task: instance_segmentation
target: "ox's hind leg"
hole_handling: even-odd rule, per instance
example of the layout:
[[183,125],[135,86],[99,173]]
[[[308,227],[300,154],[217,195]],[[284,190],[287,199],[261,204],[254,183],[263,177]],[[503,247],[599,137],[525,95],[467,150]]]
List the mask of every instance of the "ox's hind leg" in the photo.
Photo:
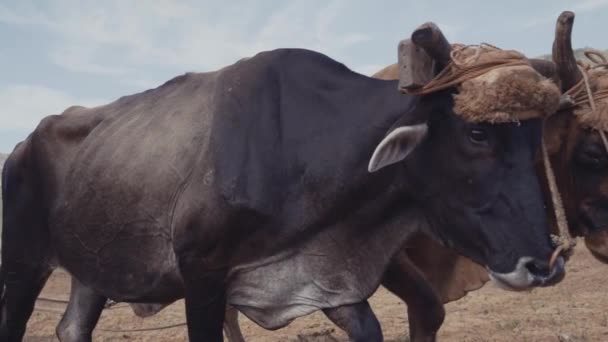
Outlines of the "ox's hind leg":
[[0,341],[7,342],[13,342],[21,341],[25,333],[27,323],[34,309],[35,302],[45,283],[52,271],[49,267],[42,267],[35,269],[29,269],[24,265],[20,271],[14,271],[14,268],[7,265],[2,265],[2,269],[4,280],[4,292],[2,297],[1,306]]
[[224,330],[224,334],[229,342],[245,342],[245,340],[240,329],[238,318],[238,310],[228,304],[226,307],[225,318],[223,326]]
[[35,301],[52,271],[50,264],[50,245],[49,236],[46,224],[46,217],[42,197],[37,190],[37,184],[32,181],[28,169],[19,163],[19,156],[12,155],[6,162],[3,170],[2,189],[3,208],[2,251],[2,262],[0,272],[0,341],[6,342],[21,341],[25,333],[27,323],[34,309]]
[[[52,271],[51,267],[47,264],[34,248],[30,250],[29,244],[22,235],[16,237],[8,231],[13,227],[4,225],[2,253],[2,264],[0,273],[3,289],[2,298],[0,302],[0,341],[6,342],[21,341],[25,333],[27,323],[34,309],[36,300]],[[15,244],[8,243],[9,241]]]
[[356,304],[346,305],[341,307],[323,310],[326,316],[335,324],[347,333],[352,342],[379,342],[383,341],[383,337],[380,325],[368,302],[364,301]]
[[98,321],[107,300],[107,298],[86,287],[72,276],[72,283],[69,303],[66,311],[57,327],[56,332],[58,339],[62,342],[88,342],[92,341],[92,333]]
[[389,290],[407,303],[408,313],[408,318],[410,325],[410,340],[413,342],[432,342],[436,341],[436,335],[443,322],[445,315],[445,310],[440,298],[428,282],[422,273],[410,262],[408,257],[404,250],[403,250],[394,257],[385,273],[382,284]]
[[206,271],[205,263],[198,257],[194,257],[190,253],[178,256],[180,270],[184,282],[186,315],[188,329],[189,341],[194,342],[223,342],[223,326],[226,307],[225,282],[226,271],[220,270]]

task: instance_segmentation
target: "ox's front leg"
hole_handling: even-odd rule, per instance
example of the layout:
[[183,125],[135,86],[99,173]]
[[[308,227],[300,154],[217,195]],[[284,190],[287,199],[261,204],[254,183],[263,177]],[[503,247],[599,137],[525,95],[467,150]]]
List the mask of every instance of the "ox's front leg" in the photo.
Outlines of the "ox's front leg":
[[346,305],[341,307],[323,310],[326,316],[335,324],[347,333],[352,342],[379,342],[383,341],[383,337],[380,325],[368,302],[364,301],[350,305]]
[[224,329],[224,333],[226,337],[229,342],[245,342],[245,340],[240,329],[238,318],[238,310],[230,305],[227,305],[225,315],[224,326],[223,324]]
[[441,300],[424,276],[410,261],[404,249],[402,249],[392,260],[384,276],[382,284],[390,291],[406,302],[408,310],[408,318],[410,326],[410,338],[412,342],[431,342],[436,341],[436,336],[437,332],[441,326],[445,317],[445,310]]
[[69,304],[65,313],[56,329],[56,335],[61,342],[88,342],[92,341],[92,333],[98,321],[107,300],[107,298],[98,294],[91,289],[85,286],[73,277],[72,278]]
[[179,257],[179,267],[183,278],[185,290],[185,302],[189,341],[194,342],[223,342],[223,325],[226,306],[225,283],[226,272],[223,270],[209,270],[201,260],[200,258],[182,254]]

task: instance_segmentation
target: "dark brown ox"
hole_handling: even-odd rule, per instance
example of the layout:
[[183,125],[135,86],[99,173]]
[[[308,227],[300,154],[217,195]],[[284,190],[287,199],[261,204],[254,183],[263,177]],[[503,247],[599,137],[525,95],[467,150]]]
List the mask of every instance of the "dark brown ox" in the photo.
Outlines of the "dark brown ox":
[[[565,108],[549,118],[546,123],[545,138],[560,191],[563,197],[570,233],[574,236],[584,237],[585,244],[595,257],[602,262],[608,262],[608,146],[599,133],[608,131],[608,99],[602,98],[608,90],[608,68],[599,64],[605,64],[607,60],[599,60],[589,68],[585,67],[592,93],[599,98],[595,103],[597,108],[595,116],[589,103],[585,103],[587,93],[582,73],[575,59],[571,43],[571,35],[574,19],[573,12],[564,12],[558,18],[552,56],[557,67],[562,92],[570,92],[577,84],[579,105]],[[434,341],[436,333],[443,322],[445,311],[442,304],[462,298],[467,293],[483,286],[489,279],[486,269],[470,259],[422,234],[418,234],[407,242],[406,246],[396,258],[406,272],[400,276],[410,280],[409,292],[393,291],[407,303],[410,326],[411,341]],[[376,73],[373,77],[389,80],[399,79],[399,65],[393,64]],[[237,321],[233,320],[229,325],[231,336],[237,336],[240,332]],[[545,170],[539,160],[539,171],[545,178]],[[545,198],[550,198],[548,187],[544,186]],[[550,66],[543,71],[553,73]],[[553,209],[549,204],[550,218]],[[539,65],[548,66],[539,61]],[[230,341],[242,341],[235,338]]]
[[[183,75],[157,88],[94,109],[72,108],[61,115],[48,117],[9,157],[3,171],[4,226],[2,244],[0,340],[21,341],[36,298],[53,267],[62,266],[73,275],[74,287],[62,338],[87,342],[107,298],[124,302],[166,303],[185,297],[189,336],[192,341],[221,341],[225,304],[232,305],[265,328],[276,329],[301,316],[321,309],[355,341],[381,341],[380,327],[366,300],[382,282],[394,292],[407,294],[411,283],[400,276],[409,270],[395,256],[410,236],[422,231],[484,265],[506,286],[521,289],[555,284],[564,277],[564,260],[560,257],[553,268],[547,263],[553,252],[539,181],[534,168],[534,158],[541,140],[542,118],[556,110],[560,95],[556,87],[534,70],[519,52],[480,48],[479,61],[500,56],[514,60],[516,64],[494,69],[423,97],[399,95],[396,82],[363,77],[325,56],[310,51],[285,49],[262,53],[213,73]],[[430,65],[428,79],[441,69],[450,53],[449,43],[433,39],[439,32],[431,25],[415,31],[403,66]],[[536,95],[532,97],[510,92],[514,85]],[[494,96],[474,97],[478,90],[494,89]]]

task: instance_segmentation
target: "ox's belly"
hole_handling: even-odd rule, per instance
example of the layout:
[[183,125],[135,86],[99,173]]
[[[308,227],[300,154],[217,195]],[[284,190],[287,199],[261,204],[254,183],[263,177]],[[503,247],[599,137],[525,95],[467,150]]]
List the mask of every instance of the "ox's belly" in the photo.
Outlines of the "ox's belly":
[[104,225],[103,227],[84,226],[77,232],[55,232],[54,237],[59,264],[82,283],[113,300],[135,302],[165,302],[174,300],[183,296],[183,286],[170,239],[156,229],[151,228],[147,230],[140,227],[132,227],[128,224],[119,226]]

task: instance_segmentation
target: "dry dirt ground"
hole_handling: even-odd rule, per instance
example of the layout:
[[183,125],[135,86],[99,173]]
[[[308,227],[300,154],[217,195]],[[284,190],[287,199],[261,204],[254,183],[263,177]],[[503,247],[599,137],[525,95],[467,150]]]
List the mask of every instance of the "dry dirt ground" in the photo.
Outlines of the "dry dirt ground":
[[[608,341],[608,267],[593,259],[580,243],[576,252],[567,266],[567,277],[560,285],[551,288],[535,290],[529,293],[512,293],[501,290],[490,284],[460,300],[447,305],[447,317],[439,335],[439,341]],[[147,328],[184,322],[183,302],[179,301],[154,317],[143,319],[135,317],[129,308],[120,303],[111,310],[105,310],[94,336],[94,341],[186,341],[186,330],[184,326],[153,332],[113,332],[109,330]],[[347,341],[346,336],[336,328],[320,313],[296,320],[288,327],[275,331],[265,331],[241,316],[241,324],[247,341]],[[381,288],[371,299],[371,303],[382,325],[386,341],[408,341],[406,309],[404,304]],[[61,305],[39,302],[29,323],[25,342],[55,341],[54,330],[60,318]],[[69,283],[65,274],[56,272],[47,284],[42,295],[57,298],[67,298]]]

